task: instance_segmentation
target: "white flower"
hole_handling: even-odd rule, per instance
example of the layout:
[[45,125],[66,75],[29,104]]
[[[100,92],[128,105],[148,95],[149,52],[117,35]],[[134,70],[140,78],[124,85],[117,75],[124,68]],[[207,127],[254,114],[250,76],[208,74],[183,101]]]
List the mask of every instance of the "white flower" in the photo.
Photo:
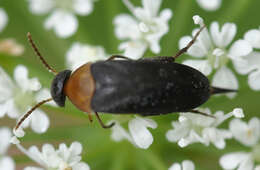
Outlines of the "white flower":
[[10,144],[10,142],[9,142],[11,138],[11,133],[10,129],[5,127],[1,127],[0,130],[0,161],[0,169],[3,170],[15,170],[15,164],[12,158],[6,155],[6,153]]
[[66,61],[67,65],[70,69],[74,70],[81,66],[82,65],[87,63],[88,62],[94,62],[100,60],[105,60],[107,59],[107,55],[105,52],[104,48],[100,46],[92,46],[87,44],[83,44],[76,42],[77,43],[73,43],[69,50],[67,52],[66,57]]
[[90,169],[88,165],[84,162],[81,161],[81,157],[80,155],[82,151],[82,145],[78,142],[73,142],[70,146],[69,148],[63,143],[59,145],[59,149],[57,150],[50,144],[44,144],[42,147],[42,151],[38,151],[40,150],[35,146],[32,146],[27,150],[22,146],[19,144],[17,144],[18,149],[26,155],[31,159],[37,163],[44,168],[32,167],[26,167],[25,170],[50,170],[48,169],[57,170],[69,170],[67,169],[76,170],[88,170]]
[[181,163],[183,164],[175,163],[172,165],[171,166],[168,170],[195,170],[195,166],[193,162],[189,160],[185,160]]
[[15,56],[19,56],[23,54],[24,50],[24,47],[20,44],[17,43],[15,39],[12,39],[8,38],[10,39],[5,39],[1,41],[0,42],[0,52],[1,52],[11,55]]
[[[230,60],[234,62],[239,60],[239,62],[243,61],[243,57],[248,55],[252,51],[252,47],[247,41],[243,40],[238,40],[233,43],[229,49],[227,48],[231,43],[236,33],[236,25],[233,23],[225,23],[220,30],[218,22],[213,22],[210,27],[210,33],[206,28],[202,31],[197,40],[191,47],[188,51],[188,54],[198,59],[195,60],[188,59],[182,63],[195,68],[199,70],[206,75],[210,75],[214,68],[216,69],[216,73],[213,77],[212,85],[214,86],[231,89],[238,89],[238,82],[234,74],[227,66],[227,65]],[[192,38],[191,36],[185,36],[180,39],[179,44],[180,49],[184,47],[188,44]],[[194,29],[192,33],[193,36],[197,33],[198,29]],[[194,16],[194,21],[197,22],[199,16]],[[234,97],[234,93],[230,93],[232,94],[226,94],[230,97]]]
[[153,142],[153,137],[152,135],[147,128],[151,128],[153,129],[157,128],[157,126],[156,122],[151,119],[136,117],[135,118],[130,120],[128,124],[129,132],[127,132],[123,127],[122,128],[118,122],[112,127],[112,136],[111,134],[112,139],[116,141],[120,141],[124,139],[126,139],[133,144],[138,147],[143,149],[147,149]]
[[[260,53],[256,51],[254,51],[249,54],[249,55],[243,57],[242,60],[243,61],[235,61],[234,64],[235,68],[239,74],[249,74],[248,79],[248,83],[252,90],[260,90]],[[253,48],[260,49],[260,29],[252,29],[245,33],[244,38],[247,41],[251,44]]]
[[133,16],[126,14],[122,14],[116,17],[114,21],[115,27],[115,33],[117,37],[121,40],[126,40],[120,44],[119,47],[120,50],[124,50],[124,55],[130,58],[134,59],[138,59],[142,57],[147,48],[150,48],[152,52],[156,53],[156,54],[160,52],[160,47],[159,42],[162,36],[166,34],[169,29],[168,22],[172,15],[171,9],[165,9],[159,14],[160,5],[162,1],[160,0],[142,0],[143,7],[135,7],[127,0],[122,0],[131,12]]
[[[18,119],[25,113],[34,105],[36,104],[36,96],[40,89],[41,85],[37,78],[28,78],[28,71],[26,67],[18,64],[14,71],[14,81],[10,79],[8,75],[6,74],[2,68],[0,68],[0,94],[1,92],[0,101],[0,118],[6,115],[11,118]],[[30,126],[34,132],[39,133],[44,133],[48,129],[49,125],[49,119],[45,113],[38,108],[22,125],[22,127],[26,127]]]
[[248,124],[239,119],[235,119],[230,122],[229,126],[234,138],[238,141],[246,146],[253,146],[257,144],[259,142],[260,138],[260,121],[259,119],[255,117],[250,120]]
[[56,0],[28,0],[29,2],[29,8],[32,13],[40,15],[41,14],[51,13],[50,15],[47,19],[44,24],[46,29],[54,29],[55,32],[59,37],[66,38],[74,34],[76,31],[78,27],[78,22],[76,17],[75,14],[83,16],[89,15],[93,10],[93,6],[94,0],[62,0],[64,1]]
[[222,1],[223,0],[197,0],[198,5],[202,8],[208,11],[215,11],[220,8]]
[[[178,121],[173,121],[172,123],[173,129],[168,131],[166,134],[167,139],[171,142],[178,142],[179,147],[184,147],[190,144],[197,142],[199,142],[207,146],[212,142],[218,149],[223,149],[225,146],[225,139],[229,139],[233,136],[232,135],[228,130],[220,129],[216,128],[227,119],[233,116],[240,117],[241,117],[241,114],[237,114],[237,111],[234,109],[233,111],[225,115],[222,111],[217,111],[214,115],[216,118],[209,117],[187,112],[188,113],[181,113]],[[201,111],[208,114],[212,114],[211,113],[209,109],[205,109]]]
[[5,11],[3,10],[5,9],[0,8],[0,32],[2,32],[2,31],[7,24],[8,20],[8,17]]
[[255,168],[254,162],[256,161],[260,161],[260,147],[259,143],[260,137],[260,120],[257,118],[252,118],[249,122],[248,124],[240,120],[236,119],[232,120],[230,123],[230,130],[232,133],[234,138],[246,146],[251,147],[252,151],[250,152],[237,152],[225,154],[225,155],[221,157],[220,161],[220,165],[225,169],[231,170],[235,169],[242,170],[257,170],[257,165]]

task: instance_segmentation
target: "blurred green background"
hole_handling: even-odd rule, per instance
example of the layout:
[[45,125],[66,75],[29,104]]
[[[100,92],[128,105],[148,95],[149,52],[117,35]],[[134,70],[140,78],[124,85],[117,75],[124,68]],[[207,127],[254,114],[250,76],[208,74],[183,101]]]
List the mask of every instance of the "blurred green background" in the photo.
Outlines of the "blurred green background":
[[[34,133],[27,129],[27,134],[21,142],[26,147],[33,145],[41,146],[44,143],[53,143],[56,147],[59,143],[64,142],[68,145],[73,141],[78,141],[82,143],[84,148],[83,156],[83,160],[88,163],[93,170],[133,170],[159,170],[168,169],[172,163],[188,159],[193,160],[197,170],[216,170],[221,169],[218,162],[221,155],[232,151],[247,150],[236,142],[232,140],[228,140],[226,150],[218,150],[213,146],[207,147],[200,144],[194,144],[184,148],[178,147],[176,143],[171,143],[166,140],[165,133],[171,128],[171,121],[175,120],[179,117],[175,114],[153,117],[158,124],[158,128],[152,131],[155,140],[148,150],[137,149],[127,141],[117,143],[111,140],[110,135],[112,131],[102,129],[95,119],[92,125],[88,120],[87,115],[79,111],[68,101],[66,108],[55,108],[48,106],[42,106],[43,110],[47,112],[51,122],[51,126],[45,134],[39,135]],[[24,64],[29,69],[30,77],[38,77],[43,86],[49,88],[53,77],[43,66],[35,55],[27,41],[26,34],[30,32],[48,63],[57,70],[62,70],[66,68],[65,63],[65,55],[72,43],[76,41],[93,45],[100,45],[104,46],[108,54],[116,54],[120,53],[117,48],[120,42],[114,35],[114,29],[113,20],[116,15],[129,12],[120,0],[100,0],[94,3],[94,11],[88,16],[78,16],[79,26],[78,31],[71,37],[67,39],[60,39],[51,31],[46,31],[43,27],[43,23],[46,15],[42,16],[34,15],[29,12],[27,0],[0,0],[0,7],[4,8],[8,15],[9,21],[7,27],[0,34],[0,39],[10,38],[14,38],[25,47],[25,52],[23,56],[19,57],[15,57],[4,54],[0,54],[0,65],[12,76],[14,67],[19,64]],[[164,0],[161,8],[170,8],[173,12],[173,16],[170,22],[170,31],[161,39],[161,46],[162,50],[160,55],[172,55],[178,51],[178,42],[181,36],[190,34],[192,29],[196,27],[193,23],[192,16],[198,14],[202,17],[208,26],[212,21],[217,21],[221,24],[228,22],[233,22],[237,24],[238,31],[235,38],[236,39],[242,38],[245,32],[250,29],[258,28],[260,25],[260,0],[223,0],[221,8],[215,12],[209,12],[205,11],[199,7],[195,0]],[[242,107],[246,115],[246,121],[252,117],[260,115],[260,92],[250,90],[247,83],[247,76],[243,76],[236,74],[239,79],[240,88],[237,97],[231,100],[225,97],[213,97],[202,107],[209,107],[212,111],[221,110],[228,112],[232,111],[236,107]],[[36,165],[31,160],[23,155],[13,146],[9,151],[10,155],[15,159],[18,170],[27,165]],[[8,126],[12,128],[15,124],[14,120],[6,118],[0,120],[0,126]],[[110,120],[114,116],[108,115],[102,115],[103,121]],[[178,63],[190,56],[184,55],[178,59]],[[140,5],[140,0],[132,0],[133,4]],[[154,56],[149,50],[144,56]],[[227,127],[228,123],[224,123],[223,127]]]

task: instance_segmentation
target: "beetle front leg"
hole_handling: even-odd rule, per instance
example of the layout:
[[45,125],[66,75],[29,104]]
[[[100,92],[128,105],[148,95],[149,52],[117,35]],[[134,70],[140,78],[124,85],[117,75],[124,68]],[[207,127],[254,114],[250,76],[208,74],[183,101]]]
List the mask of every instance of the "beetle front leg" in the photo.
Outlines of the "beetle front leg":
[[100,118],[97,112],[95,112],[95,114],[100,124],[103,128],[110,128],[114,126],[115,124],[115,122],[113,122],[109,125],[105,125]]
[[215,119],[216,117],[213,115],[208,114],[203,112],[201,112],[197,110],[189,110],[191,111],[187,111],[195,114],[203,115],[204,116],[210,117]]
[[207,25],[203,25],[196,34],[193,38],[188,44],[187,46],[183,48],[179,51],[178,52],[175,56],[172,57],[176,59],[177,58],[184,53],[188,51],[188,50],[195,42],[197,38],[201,32],[206,26]]

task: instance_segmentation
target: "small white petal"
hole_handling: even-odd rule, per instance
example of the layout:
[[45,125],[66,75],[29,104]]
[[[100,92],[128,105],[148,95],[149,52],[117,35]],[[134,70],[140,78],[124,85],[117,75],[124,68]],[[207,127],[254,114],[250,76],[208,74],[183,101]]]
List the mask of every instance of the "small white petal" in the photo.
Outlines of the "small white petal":
[[142,0],[142,4],[144,8],[144,10],[148,13],[150,17],[156,17],[158,13],[162,0]]
[[[235,76],[233,72],[228,68],[224,66],[223,66],[216,72],[213,78],[212,85],[212,86],[217,87],[225,88],[230,89],[238,89],[238,81]],[[231,98],[234,97],[235,93],[228,93],[227,96]]]
[[76,13],[83,16],[89,15],[93,10],[93,2],[95,1],[91,0],[74,0],[73,7]]
[[[50,90],[46,88],[41,89],[39,92],[36,93],[35,100],[38,102],[40,102],[49,98],[51,98]],[[57,104],[53,101],[45,103],[48,104],[52,106],[56,106],[57,108]]]
[[32,13],[37,14],[44,14],[49,12],[54,6],[54,1],[52,0],[28,0],[29,2],[29,8]]
[[247,55],[253,51],[251,50],[253,50],[251,45],[247,41],[243,40],[237,40],[237,41],[233,43],[233,44],[230,48],[228,55],[231,59],[236,60],[240,58],[238,57],[242,57]]
[[260,69],[257,71],[255,71],[251,73],[248,77],[248,83],[251,89],[256,90],[260,90]]
[[243,109],[241,108],[235,108],[233,111],[233,115],[237,118],[243,118],[244,116]]
[[82,147],[81,143],[77,142],[73,142],[70,147],[69,149],[72,155],[80,155],[82,151]]
[[42,111],[38,109],[36,110],[35,110],[33,114],[31,116],[31,127],[34,132],[38,133],[42,133],[46,132],[49,126],[50,122],[48,116]]
[[11,130],[9,128],[3,127],[1,128],[0,129],[0,140],[1,138],[0,143],[0,155],[4,155],[6,152],[10,144],[9,142],[11,138]]
[[183,121],[182,122],[178,123],[180,122],[172,122],[172,124],[174,127],[174,129],[172,130],[167,131],[166,136],[167,139],[171,142],[176,142],[181,139],[187,136],[189,132],[191,127],[190,126],[187,122]]
[[202,18],[198,15],[197,15],[193,16],[194,25],[195,24],[199,24],[197,25],[203,26],[204,22],[203,18]]
[[81,163],[77,163],[76,165],[73,165],[72,169],[75,170],[90,170],[90,169],[89,165],[83,162],[79,162]]
[[[129,142],[134,143],[129,133],[122,127],[121,127],[119,123],[115,121],[115,125],[112,127],[112,131],[111,138],[115,141],[120,141],[124,139],[127,139]],[[109,124],[111,123],[110,121]]]
[[4,157],[0,159],[0,169],[3,170],[15,170],[15,163],[11,157]]
[[197,2],[201,8],[203,8],[205,10],[210,11],[214,11],[220,8],[222,0],[197,0]]
[[45,22],[44,26],[48,30],[53,28],[55,32],[57,35],[58,36],[62,38],[67,38],[73,35],[77,30],[78,26],[78,22],[76,17],[72,14],[71,13],[60,10],[55,10],[48,18]]
[[14,135],[19,138],[23,137],[25,134],[24,130],[20,127],[17,129],[14,128],[13,131]]
[[260,30],[256,29],[252,29],[245,33],[244,38],[244,39],[250,43],[254,48],[260,48]]
[[141,41],[128,41],[130,42],[125,42],[120,44],[119,49],[120,50],[124,50],[124,54],[123,55],[127,57],[135,60],[140,58],[144,56],[143,55],[147,48],[147,44]]
[[221,47],[222,48],[228,46],[231,42],[235,36],[235,35],[237,31],[236,25],[232,23],[226,23],[222,26],[221,30],[220,30],[218,22],[213,22],[210,27],[210,31],[212,38],[213,42],[215,43],[217,47]]
[[181,167],[181,165],[177,163],[175,163],[172,165],[171,166],[168,170],[182,170]]
[[154,129],[155,128],[157,127],[157,123],[150,119],[145,119],[137,117],[138,118],[133,119],[129,121],[129,129],[130,133],[133,138],[133,139],[137,146],[143,149],[147,149],[153,142],[153,137],[152,135],[147,128],[149,127]]
[[203,74],[207,76],[208,75],[212,72],[212,68],[210,64],[209,65],[208,60],[186,60],[181,64],[187,65],[198,70],[203,73]]
[[33,167],[27,167],[23,170],[45,170],[43,168]]
[[178,141],[178,145],[182,148],[188,146],[190,143],[190,141],[183,138]]
[[16,136],[14,136],[10,139],[10,143],[14,144],[15,145],[20,144],[20,142]]
[[225,169],[233,169],[237,168],[240,163],[249,156],[247,155],[249,154],[242,152],[235,152],[237,153],[233,153],[227,154],[221,157],[220,162],[221,167]]
[[0,8],[0,32],[3,30],[6,25],[8,21],[8,17],[5,11],[3,10],[5,9]]
[[182,162],[182,165],[183,169],[181,170],[195,170],[195,166],[193,162],[189,160],[186,160]]
[[254,51],[249,54],[250,55],[245,56],[240,60],[233,60],[233,63],[237,72],[240,74],[248,74],[248,73],[253,71],[254,70],[260,69],[260,53]]

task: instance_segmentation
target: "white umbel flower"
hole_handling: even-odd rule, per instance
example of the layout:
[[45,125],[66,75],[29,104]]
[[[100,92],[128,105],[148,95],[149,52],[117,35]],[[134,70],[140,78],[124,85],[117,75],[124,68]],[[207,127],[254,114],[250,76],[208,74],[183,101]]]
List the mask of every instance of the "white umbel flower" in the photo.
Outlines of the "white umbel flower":
[[[256,51],[252,51],[249,55],[243,57],[241,61],[235,61],[234,63],[236,71],[241,74],[248,74],[248,83],[251,89],[260,91],[260,52]],[[250,43],[252,47],[256,49],[260,49],[260,29],[252,29],[245,33],[244,38],[244,39]]]
[[177,163],[172,164],[170,168],[167,170],[195,170],[195,166],[193,162],[189,160],[184,160],[181,164]]
[[[241,117],[241,114],[237,114],[237,111],[234,109],[233,111],[225,115],[222,111],[218,111],[213,115],[217,118],[215,118],[199,115],[192,113],[181,113],[178,121],[173,121],[172,123],[173,129],[168,131],[166,134],[167,139],[171,142],[178,142],[179,147],[185,147],[190,144],[197,142],[201,143],[207,146],[211,143],[212,143],[219,149],[223,149],[225,146],[225,139],[230,139],[232,136],[231,132],[227,130],[223,129],[218,129],[218,126],[227,119],[233,116],[237,117]],[[212,114],[211,113],[209,109],[205,109],[200,111],[208,114]]]
[[256,117],[251,119],[248,123],[248,124],[240,120],[236,119],[232,120],[230,123],[230,130],[232,133],[234,138],[242,144],[251,148],[251,152],[244,152],[244,151],[225,154],[225,155],[221,157],[220,161],[220,165],[225,169],[228,170],[232,170],[236,169],[241,170],[257,170],[258,166],[255,166],[255,162],[260,161],[260,151],[259,153],[260,147],[259,143],[260,139],[260,122],[259,118],[256,118]]
[[43,14],[51,13],[49,17],[46,20],[44,25],[46,29],[53,29],[57,36],[64,38],[70,37],[72,35],[76,32],[78,27],[78,23],[77,19],[75,15],[79,15],[84,16],[89,15],[93,10],[93,6],[94,0],[62,0],[64,1],[56,0],[28,0],[29,2],[29,8],[32,13],[40,15]]
[[138,147],[143,149],[147,149],[153,142],[153,137],[152,135],[147,128],[151,128],[153,129],[157,128],[157,123],[151,119],[143,118],[139,117],[135,117],[135,118],[130,120],[128,124],[129,132],[127,132],[123,127],[122,128],[118,122],[112,127],[112,136],[111,134],[112,139],[116,141],[120,141],[124,139],[126,139],[133,144]]
[[11,131],[10,129],[5,127],[1,127],[0,130],[0,161],[0,169],[3,170],[15,170],[15,164],[12,158],[6,155],[6,153],[9,147],[10,143],[11,135]]
[[125,40],[119,45],[119,49],[124,51],[124,55],[130,58],[134,59],[138,59],[142,57],[147,48],[150,48],[152,52],[156,53],[156,54],[160,52],[160,47],[159,42],[162,36],[166,34],[169,29],[168,22],[172,15],[171,9],[164,9],[159,13],[160,6],[162,1],[160,0],[142,0],[142,7],[134,7],[129,0],[122,0],[131,12],[133,16],[126,14],[122,14],[116,17],[114,21],[115,27],[115,35],[121,40]]
[[[231,43],[235,36],[236,32],[236,25],[233,23],[225,23],[221,29],[217,22],[213,22],[210,27],[210,33],[206,28],[202,31],[197,40],[190,48],[187,53],[197,59],[196,60],[190,59],[183,62],[185,64],[195,68],[199,70],[206,75],[209,75],[215,68],[216,72],[213,78],[212,85],[214,86],[231,89],[238,89],[238,83],[237,79],[234,74],[227,66],[228,62],[231,61],[235,62],[236,61],[242,61],[243,57],[248,55],[252,50],[252,46],[247,41],[243,40],[238,40],[233,43],[229,49],[227,48]],[[192,38],[191,36],[185,36],[180,39],[179,44],[180,49],[184,47],[188,44]],[[192,33],[193,36],[197,33],[198,29],[194,29]],[[195,22],[196,24],[199,17],[193,16]],[[228,96],[233,97],[235,93],[229,93]],[[198,24],[203,25],[199,23]]]
[[222,1],[223,0],[197,0],[198,5],[202,8],[207,11],[215,11],[220,8]]
[[37,167],[26,167],[25,170],[50,170],[48,169],[55,170],[88,170],[90,169],[88,165],[84,162],[81,161],[81,157],[80,155],[82,151],[82,145],[78,142],[74,142],[69,146],[71,147],[68,147],[63,143],[59,145],[59,149],[57,150],[50,144],[44,144],[41,151],[35,146],[31,146],[27,151],[22,145],[18,144],[17,145],[18,149],[30,158],[41,166],[41,168]]
[[100,46],[93,46],[76,42],[74,43],[73,43],[69,50],[67,52],[66,57],[66,61],[67,65],[70,69],[75,70],[79,67],[89,62],[94,62],[100,60],[106,60],[108,55],[105,52],[104,48]]
[[[28,78],[28,71],[26,67],[22,65],[18,65],[14,71],[14,81],[10,79],[8,75],[4,71],[1,67],[0,70],[0,94],[1,92],[0,101],[0,117],[4,117],[6,115],[14,119],[18,119],[25,113],[34,105],[36,104],[36,96],[38,92],[40,92],[41,85],[37,78]],[[39,133],[45,133],[49,126],[49,119],[45,113],[38,108],[22,125],[22,127],[26,127],[30,126],[34,132]]]
[[3,10],[5,9],[0,8],[0,32],[2,32],[2,31],[5,27],[6,26],[8,21],[8,17],[5,11]]

